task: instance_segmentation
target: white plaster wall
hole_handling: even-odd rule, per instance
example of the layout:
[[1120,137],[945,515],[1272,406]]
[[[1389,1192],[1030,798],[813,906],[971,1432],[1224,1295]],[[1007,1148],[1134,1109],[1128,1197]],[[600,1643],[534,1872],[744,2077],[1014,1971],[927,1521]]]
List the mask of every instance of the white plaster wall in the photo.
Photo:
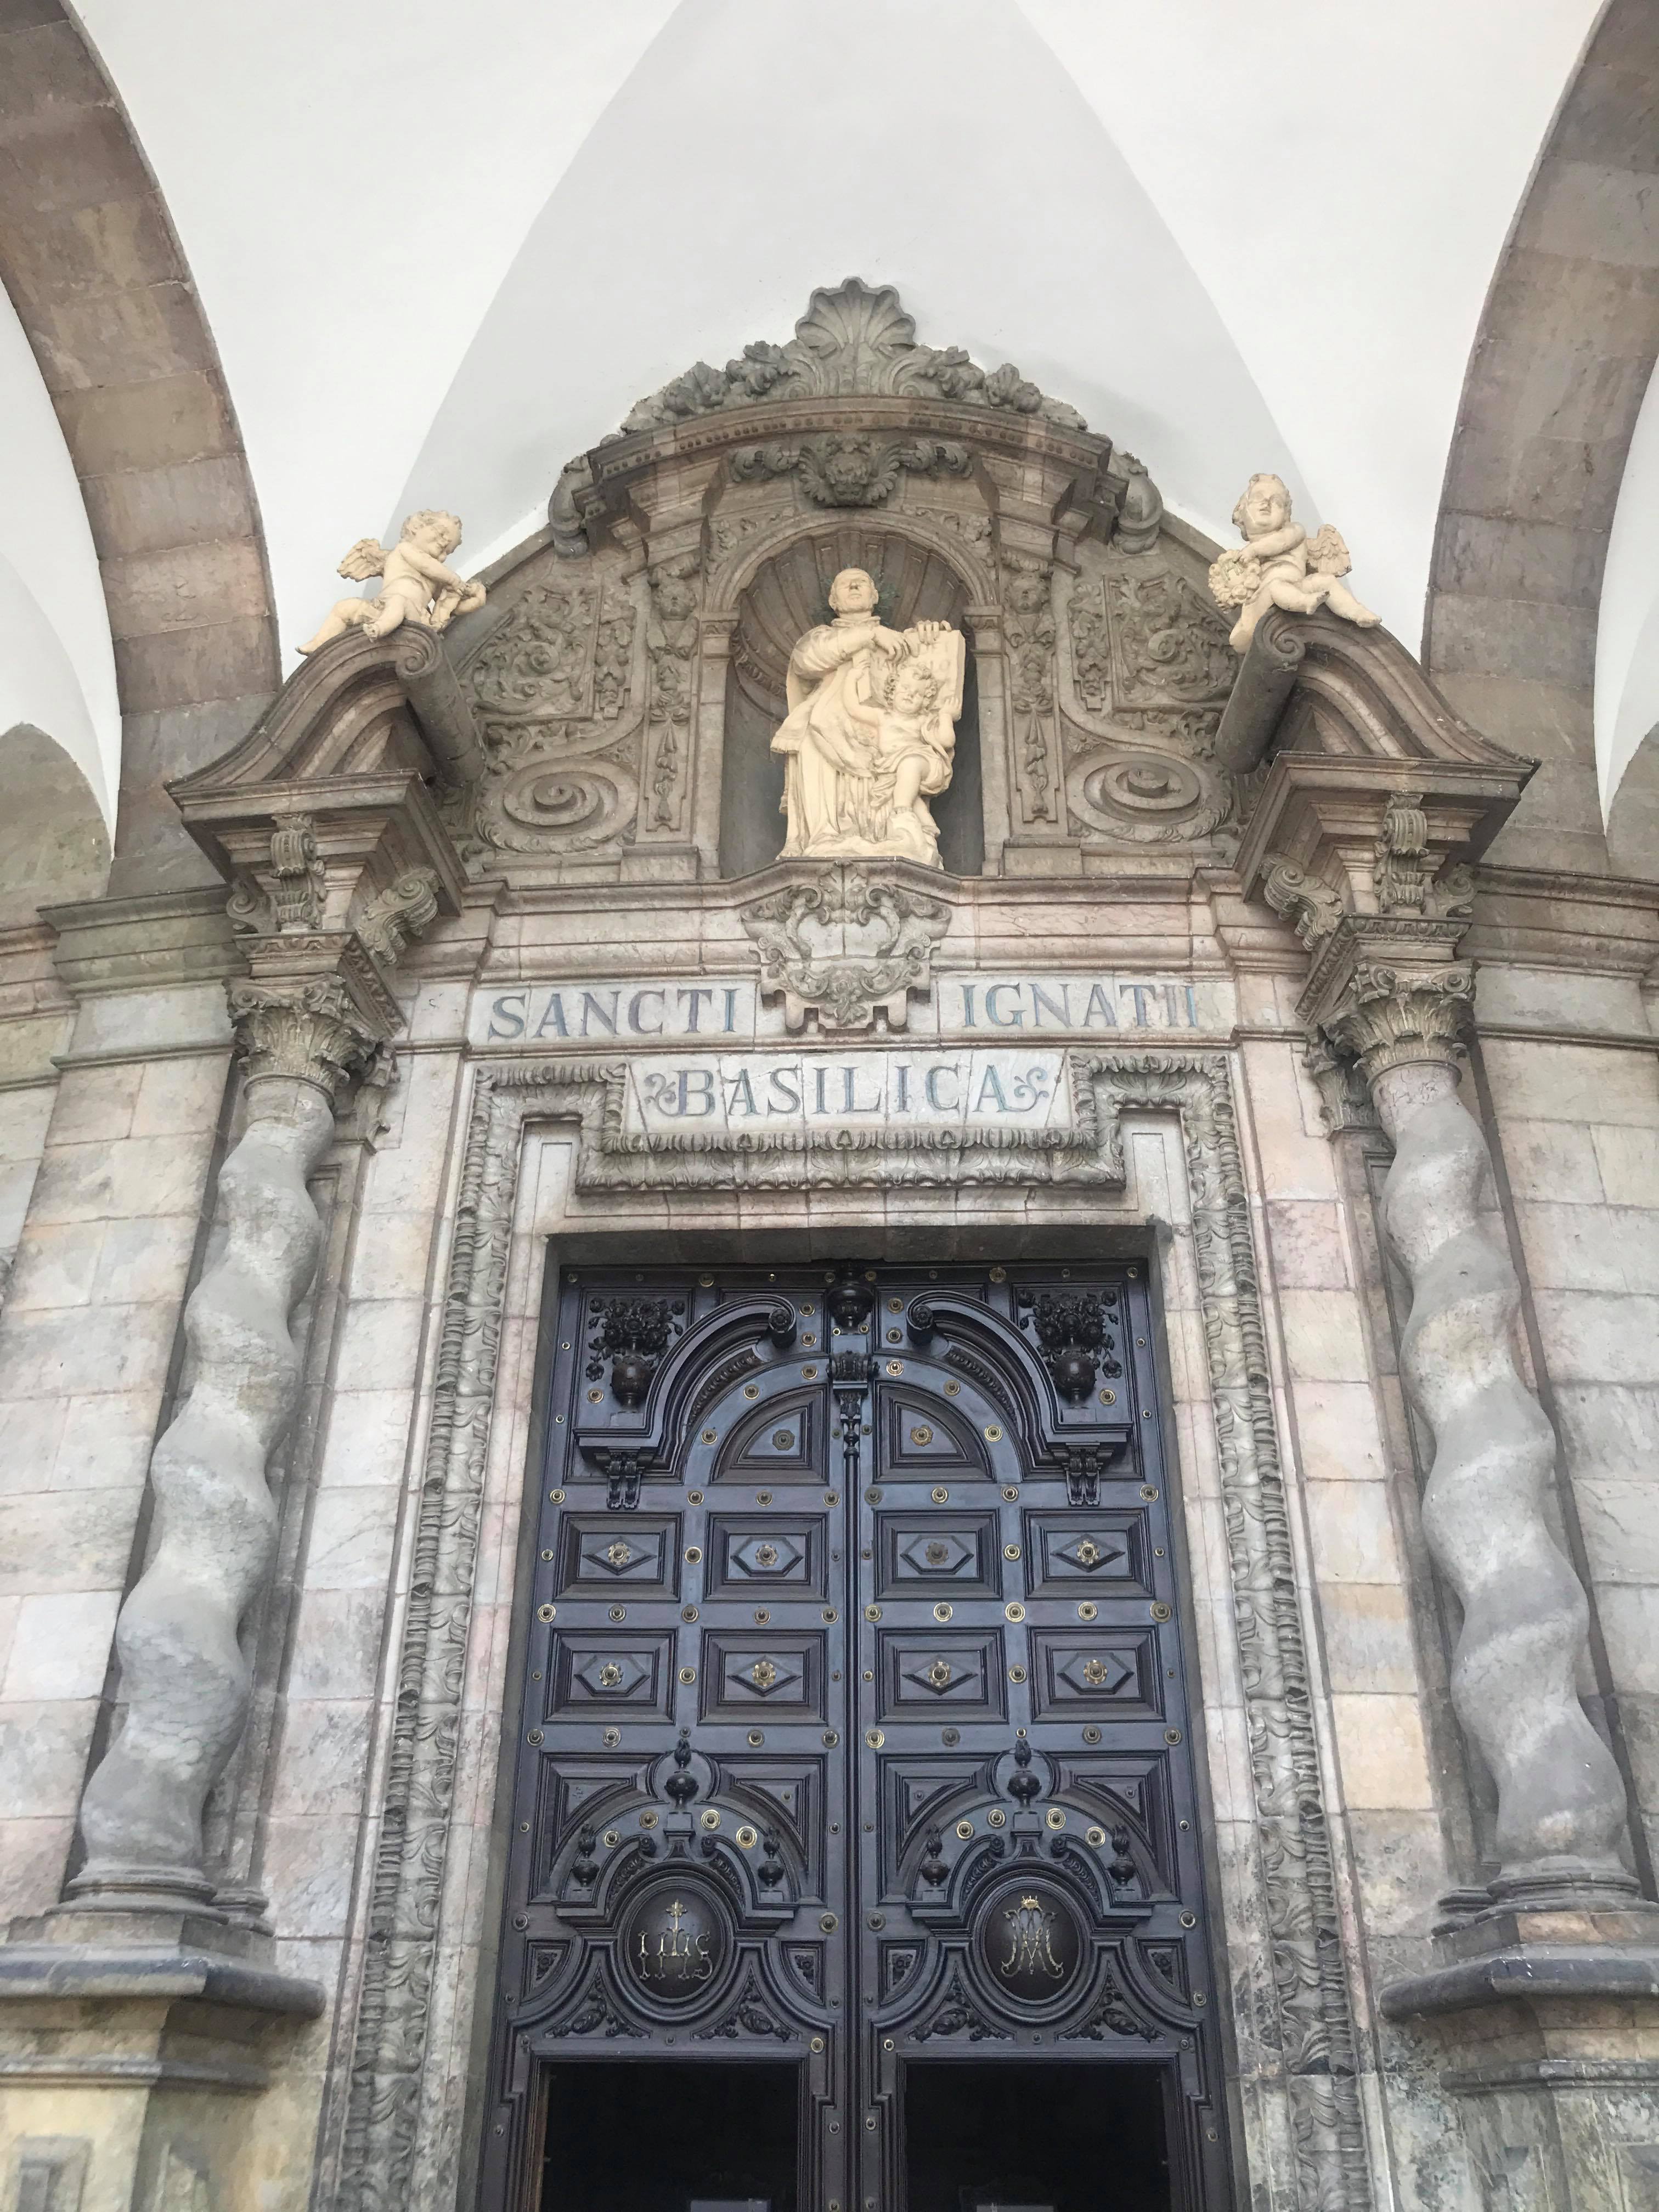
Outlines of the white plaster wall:
[[[62,1882],[132,1547],[207,1179],[229,1055],[222,994],[214,984],[94,1002],[78,1027],[83,1053],[90,1030],[125,1058],[65,1066],[57,1089],[0,1325],[0,1920],[52,1903]],[[177,1057],[146,1057],[171,1043]]]
[[1598,613],[1594,706],[1595,755],[1604,823],[1626,770],[1647,735],[1659,725],[1659,373],[1650,378],[1629,447],[1609,542]]
[[[1355,553],[1355,587],[1414,651],[1422,626],[1434,527],[1462,384],[1488,285],[1550,119],[1600,10],[1600,0],[1524,0],[1449,8],[1441,0],[1390,0],[1387,7],[1335,10],[1319,0],[1281,0],[1270,18],[1220,0],[1159,8],[1089,0],[1019,0],[1115,139],[1211,298],[1263,401],[1291,443],[1319,520],[1337,522]],[[1238,486],[1206,506],[1224,524]]]
[[[88,0],[80,12],[156,173],[216,340],[261,507],[286,662],[339,592],[335,564],[356,538],[397,525],[401,490],[428,425],[535,213],[675,0],[612,0],[594,7],[476,0],[461,15],[442,0],[404,0],[393,27],[375,9],[342,9],[331,0],[293,0],[280,9],[224,9],[208,0]],[[566,454],[523,451],[526,484],[519,507],[548,494]],[[458,507],[470,522],[469,483],[432,484],[411,503]],[[519,439],[516,425],[481,417],[480,447]]]
[[112,827],[118,776],[121,732],[112,645],[96,553],[72,461],[33,351],[8,295],[0,289],[0,732],[27,723],[54,738],[77,764]]

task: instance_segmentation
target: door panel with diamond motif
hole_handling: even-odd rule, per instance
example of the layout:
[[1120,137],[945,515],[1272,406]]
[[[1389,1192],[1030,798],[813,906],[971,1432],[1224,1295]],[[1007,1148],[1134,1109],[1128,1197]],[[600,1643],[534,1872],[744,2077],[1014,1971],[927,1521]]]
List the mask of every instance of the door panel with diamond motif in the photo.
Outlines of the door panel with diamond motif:
[[895,2212],[905,2203],[905,2069],[925,2062],[1133,2067],[1162,2100],[1173,2205],[1225,2202],[1224,2124],[1179,1622],[1178,1580],[1157,1406],[1152,1311],[1138,1267],[575,1270],[562,1281],[519,1741],[486,2135],[485,2203],[528,2208],[537,2191],[544,2069],[587,2060],[794,2062],[800,2083],[797,2205],[820,2212]]

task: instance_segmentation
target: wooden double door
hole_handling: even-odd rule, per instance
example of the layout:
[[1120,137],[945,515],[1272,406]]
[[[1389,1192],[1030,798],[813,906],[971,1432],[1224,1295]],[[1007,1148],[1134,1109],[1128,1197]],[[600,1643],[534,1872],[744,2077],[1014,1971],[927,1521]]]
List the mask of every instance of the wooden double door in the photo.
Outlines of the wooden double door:
[[[588,2201],[583,2112],[608,2112],[617,2203],[673,2212],[697,2197],[765,2195],[776,2212],[873,2212],[1042,2187],[1064,2205],[1051,2145],[1095,2112],[1101,2160],[1077,2200],[1095,2202],[1113,2160],[1111,2114],[1139,2106],[1158,2148],[1143,2201],[1185,2209],[1228,2201],[1224,2099],[1182,1638],[1178,1556],[1165,1479],[1147,1285],[1136,1266],[905,1267],[570,1270],[561,1280],[528,1619],[484,2142],[484,2203],[554,2212]],[[728,2145],[682,2140],[665,2165],[641,2142],[668,2067],[708,2069],[709,2098],[734,2078],[793,2098],[793,2170],[761,2175]],[[918,2083],[939,2112],[942,2066],[1011,2094],[1024,2121],[1003,2156],[963,2116],[962,2174],[917,2179]],[[614,2101],[620,2064],[637,2067],[640,2124]]]

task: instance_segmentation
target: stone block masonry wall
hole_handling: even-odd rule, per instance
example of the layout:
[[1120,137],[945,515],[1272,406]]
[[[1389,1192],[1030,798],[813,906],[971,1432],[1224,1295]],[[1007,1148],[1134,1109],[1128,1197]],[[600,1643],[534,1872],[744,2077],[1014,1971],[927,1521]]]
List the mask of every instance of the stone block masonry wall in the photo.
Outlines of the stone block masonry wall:
[[1659,1854],[1659,1054],[1569,1042],[1490,1038],[1483,1046],[1486,1077],[1514,1203],[1543,1368],[1539,1379],[1557,1419],[1603,1640],[1650,1850]]
[[1362,1962],[1361,2027],[1376,2040],[1377,2095],[1386,2106],[1403,2203],[1436,2203],[1446,2161],[1447,2107],[1429,2079],[1413,2079],[1409,2054],[1373,2011],[1375,1990],[1399,1972],[1422,1969],[1437,1900],[1459,1877],[1449,1859],[1430,1718],[1438,1674],[1409,1585],[1413,1543],[1388,1448],[1364,1282],[1366,1243],[1353,1193],[1344,1189],[1299,1043],[1255,1041],[1241,1054],[1254,1143],[1253,1204],[1279,1358],[1275,1379],[1280,1428],[1294,1446],[1287,1458],[1310,1622],[1310,1641],[1322,1673],[1333,1765],[1327,1804],[1352,1883],[1351,1938]]
[[52,931],[37,921],[26,927],[0,930],[0,1303],[3,1299],[13,1257],[22,1230],[51,1121],[58,1079],[54,1056],[66,1050],[74,1026],[74,1011],[53,969],[51,957]]
[[1401,1544],[1395,1522],[1372,1360],[1354,1261],[1353,1236],[1314,1093],[1293,1044],[1246,1047],[1255,1131],[1261,1154],[1261,1210],[1282,1333],[1286,1422],[1296,1439],[1310,1553],[1343,1778],[1343,1798],[1361,1863],[1374,1867],[1389,1933],[1422,1929],[1422,1911],[1446,1875],[1422,1717],[1423,1683],[1413,1639]]
[[[225,1092],[229,1048],[222,990],[218,988],[134,994],[121,1006],[133,1052],[173,1043],[172,1055],[76,1064],[73,1046],[56,1092],[0,1327],[0,1919],[55,1903],[70,1852],[76,1806],[106,1686],[115,1615],[132,1566],[149,1452],[163,1402]],[[98,1030],[112,1035],[106,1005]]]

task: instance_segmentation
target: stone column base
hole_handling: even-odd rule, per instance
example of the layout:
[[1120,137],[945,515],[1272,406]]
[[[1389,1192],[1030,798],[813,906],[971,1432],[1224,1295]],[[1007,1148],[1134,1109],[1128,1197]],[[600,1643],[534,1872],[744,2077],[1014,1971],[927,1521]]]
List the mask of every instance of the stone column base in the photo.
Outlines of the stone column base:
[[1458,2099],[1472,2160],[1491,2212],[1659,2212],[1659,1932],[1652,1911],[1494,1914],[1442,1940],[1440,1967],[1386,1989],[1381,2004],[1389,2018],[1417,2026],[1439,2046],[1442,2085]]
[[27,2212],[259,2212],[271,2177],[254,2172],[251,2112],[293,2032],[324,2010],[319,1985],[277,1972],[260,1954],[269,1949],[216,1922],[195,1927],[181,1914],[177,1929],[130,1930],[111,1924],[126,1916],[66,1911],[47,1922],[14,1923],[13,1939],[0,1948],[0,2203]]

